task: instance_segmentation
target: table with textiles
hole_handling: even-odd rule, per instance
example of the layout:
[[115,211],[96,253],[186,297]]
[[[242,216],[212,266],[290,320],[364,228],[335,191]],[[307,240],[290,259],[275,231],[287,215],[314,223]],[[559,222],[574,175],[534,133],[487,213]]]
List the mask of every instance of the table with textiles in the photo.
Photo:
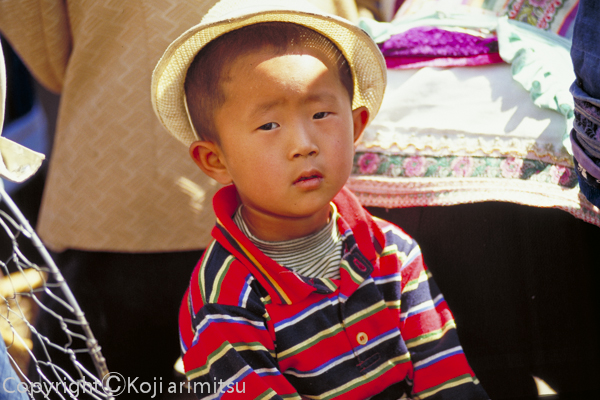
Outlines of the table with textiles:
[[565,33],[577,2],[563,2],[561,26],[545,30],[467,6],[415,11],[417,1],[406,2],[392,23],[361,22],[362,26],[379,42],[388,64],[388,84],[382,108],[359,142],[349,186],[373,214],[396,223],[420,243],[426,261],[456,317],[459,335],[470,363],[492,399],[538,398],[533,375],[543,380],[563,398],[578,398],[599,391],[597,330],[600,326],[600,302],[593,294],[600,275],[597,247],[600,237],[600,211],[580,194],[568,139],[573,116],[573,100],[568,88],[574,79],[569,53],[570,41],[552,32]]

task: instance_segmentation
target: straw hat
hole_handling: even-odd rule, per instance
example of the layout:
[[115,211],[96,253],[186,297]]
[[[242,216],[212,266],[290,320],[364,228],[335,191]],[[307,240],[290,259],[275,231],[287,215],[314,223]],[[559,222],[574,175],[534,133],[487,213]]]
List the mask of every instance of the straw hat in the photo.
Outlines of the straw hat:
[[[1,136],[0,137],[0,176],[15,182],[22,182],[34,174],[39,168],[44,158],[43,154],[31,150],[19,144]],[[2,130],[4,119],[4,110],[6,94],[6,79],[4,59],[1,46],[0,49],[0,135]]]
[[354,84],[353,110],[365,105],[370,112],[370,119],[374,118],[380,107],[386,84],[386,69],[384,60],[376,44],[363,30],[345,19],[324,13],[313,5],[302,0],[222,0],[209,10],[201,22],[184,33],[169,46],[155,68],[152,79],[151,96],[154,110],[160,121],[172,135],[188,146],[198,138],[190,121],[185,102],[184,84],[187,71],[196,54],[207,44],[214,39],[228,32],[250,25],[266,22],[290,22],[307,27],[323,35],[333,42],[346,58],[352,71]]

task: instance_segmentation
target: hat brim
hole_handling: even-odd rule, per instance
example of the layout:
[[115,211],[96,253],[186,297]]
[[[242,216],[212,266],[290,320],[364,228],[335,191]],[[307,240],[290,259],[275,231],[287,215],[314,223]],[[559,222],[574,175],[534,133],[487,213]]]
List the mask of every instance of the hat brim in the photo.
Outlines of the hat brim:
[[198,52],[209,42],[226,33],[246,26],[266,22],[286,22],[301,25],[320,33],[335,44],[347,60],[353,73],[354,91],[352,110],[364,106],[369,110],[370,120],[377,114],[381,104],[386,84],[386,71],[385,62],[377,45],[362,29],[341,18],[334,16],[287,10],[276,10],[256,13],[210,23],[200,23],[184,33],[169,46],[159,61],[153,73],[151,91],[151,95],[153,108],[160,121],[171,134],[188,146],[198,139],[189,118],[186,106],[184,87],[187,70]]

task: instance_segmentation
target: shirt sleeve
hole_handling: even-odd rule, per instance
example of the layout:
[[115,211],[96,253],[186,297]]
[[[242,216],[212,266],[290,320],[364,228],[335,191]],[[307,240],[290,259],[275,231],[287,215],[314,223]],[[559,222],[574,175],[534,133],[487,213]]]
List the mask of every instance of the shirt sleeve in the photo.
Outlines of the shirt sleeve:
[[229,305],[214,303],[203,304],[200,291],[196,291],[193,284],[186,294],[180,310],[180,335],[184,366],[191,390],[200,399],[222,398],[251,399],[301,399],[296,391],[279,370],[275,357],[275,344],[267,325],[268,315],[259,295],[253,291],[249,296],[243,295],[243,306]]
[[400,258],[405,260],[402,269],[402,282],[400,331],[410,353],[414,371],[413,380],[413,396],[420,399],[444,400],[457,399],[466,400],[485,399],[489,398],[484,389],[480,385],[468,363],[458,338],[454,318],[443,296],[423,262],[420,248],[413,242],[412,247],[401,253]]
[[50,90],[57,93],[61,91],[64,81],[72,43],[66,0],[2,0],[0,4],[0,32],[5,37],[36,79]]

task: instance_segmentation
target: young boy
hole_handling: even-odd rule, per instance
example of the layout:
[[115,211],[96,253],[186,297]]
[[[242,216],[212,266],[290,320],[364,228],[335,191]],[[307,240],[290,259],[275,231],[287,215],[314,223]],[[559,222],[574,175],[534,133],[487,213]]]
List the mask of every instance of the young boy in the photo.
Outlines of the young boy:
[[189,147],[192,158],[205,173],[226,186],[215,195],[213,202],[218,221],[212,233],[214,238],[194,272],[180,311],[180,333],[186,374],[198,398],[287,399],[396,399],[409,397],[439,399],[487,399],[460,348],[452,315],[424,266],[418,245],[394,225],[371,217],[344,186],[353,165],[354,144],[380,106],[385,86],[385,65],[377,47],[365,33],[347,21],[324,14],[300,1],[223,0],[198,24],[170,45],[156,68],[153,79],[153,101],[156,114],[170,132]]

